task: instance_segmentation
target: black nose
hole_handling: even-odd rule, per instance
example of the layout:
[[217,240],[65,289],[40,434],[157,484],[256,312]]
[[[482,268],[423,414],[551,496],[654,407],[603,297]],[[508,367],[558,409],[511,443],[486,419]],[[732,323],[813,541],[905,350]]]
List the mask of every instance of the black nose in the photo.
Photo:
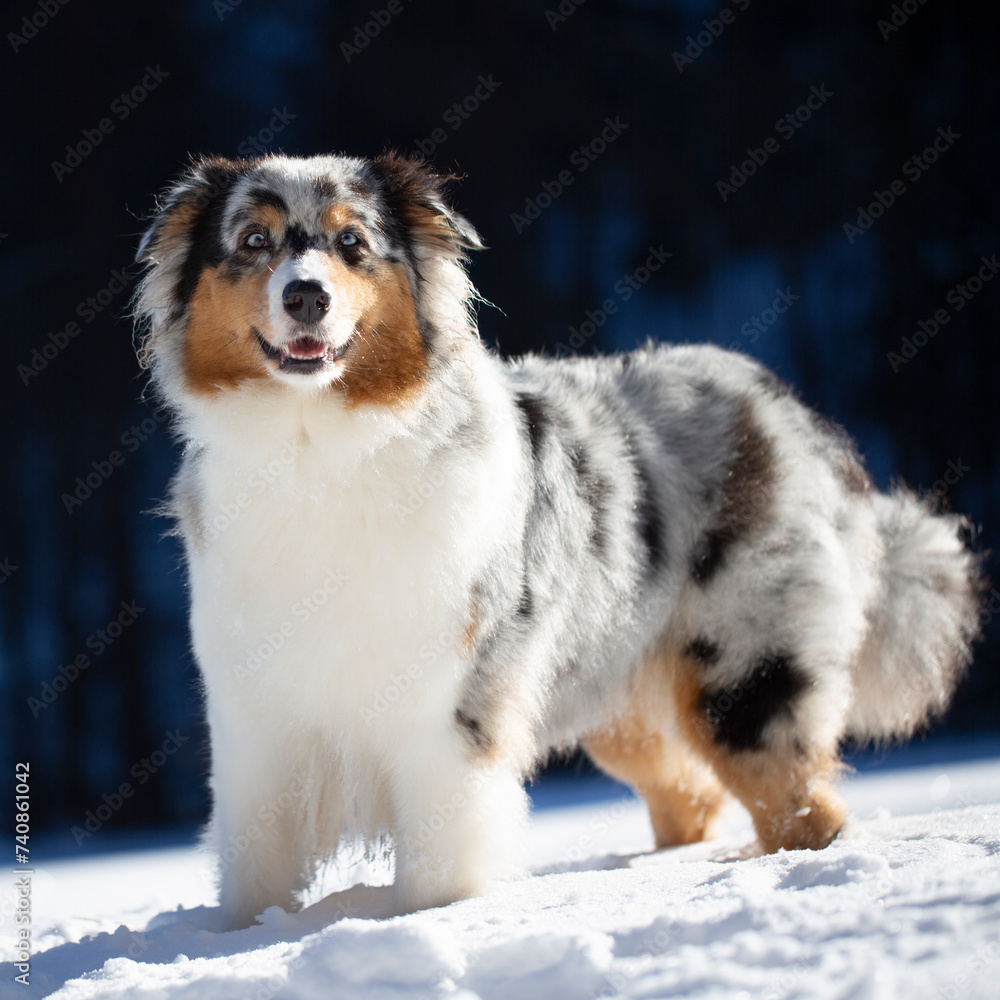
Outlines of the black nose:
[[316,280],[294,280],[284,287],[282,299],[285,310],[294,318],[303,324],[312,324],[318,322],[328,311],[331,301],[330,296]]

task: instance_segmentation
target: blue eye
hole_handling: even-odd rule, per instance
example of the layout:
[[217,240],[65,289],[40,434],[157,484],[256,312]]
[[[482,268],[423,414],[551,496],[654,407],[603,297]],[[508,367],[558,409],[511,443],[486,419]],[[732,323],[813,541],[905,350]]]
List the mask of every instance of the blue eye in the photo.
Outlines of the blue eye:
[[359,244],[359,239],[357,235],[351,232],[346,232],[341,235],[340,240],[341,245],[346,246],[353,246]]
[[260,249],[266,247],[268,243],[266,235],[260,232],[253,232],[244,239],[244,246],[254,249]]

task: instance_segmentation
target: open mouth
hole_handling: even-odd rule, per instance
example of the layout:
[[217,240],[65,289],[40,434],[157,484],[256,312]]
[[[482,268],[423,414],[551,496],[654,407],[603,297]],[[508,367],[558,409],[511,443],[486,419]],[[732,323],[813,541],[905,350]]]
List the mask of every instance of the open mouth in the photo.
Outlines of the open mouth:
[[326,366],[334,363],[344,356],[353,341],[350,337],[344,344],[336,348],[319,339],[307,337],[298,338],[279,348],[269,343],[256,328],[252,329],[265,356],[278,363],[279,371],[293,371],[307,374],[315,372]]

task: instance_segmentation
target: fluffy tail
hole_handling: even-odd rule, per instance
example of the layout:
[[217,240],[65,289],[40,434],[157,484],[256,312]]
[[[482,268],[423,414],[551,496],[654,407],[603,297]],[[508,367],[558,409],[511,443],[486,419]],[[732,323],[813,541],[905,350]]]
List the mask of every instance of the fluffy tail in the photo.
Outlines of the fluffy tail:
[[882,542],[881,593],[870,612],[871,626],[854,670],[854,702],[848,718],[849,735],[865,741],[909,736],[922,724],[945,709],[957,683],[971,659],[971,644],[980,632],[981,559],[967,548],[963,539],[969,524],[957,514],[934,514],[929,504],[902,488],[874,498],[879,534]]

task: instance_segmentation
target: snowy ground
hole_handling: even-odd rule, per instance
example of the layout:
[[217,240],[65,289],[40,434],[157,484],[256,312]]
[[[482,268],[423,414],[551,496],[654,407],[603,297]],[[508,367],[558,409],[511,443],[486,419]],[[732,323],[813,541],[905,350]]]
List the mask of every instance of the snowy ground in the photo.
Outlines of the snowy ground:
[[[783,1000],[1000,997],[1000,758],[863,773],[847,780],[844,789],[856,816],[849,833],[824,850],[756,857],[746,814],[734,808],[721,841],[650,854],[650,829],[642,805],[602,779],[580,779],[570,794],[590,793],[589,804],[559,805],[564,788],[541,789],[530,838],[534,877],[505,885],[494,895],[396,919],[374,920],[386,902],[383,888],[335,892],[358,882],[384,884],[387,872],[361,864],[340,874],[328,873],[316,903],[295,916],[269,909],[261,927],[218,934],[207,860],[191,848],[108,855],[35,867],[32,892],[33,950],[29,987],[14,982],[12,964],[0,965],[0,997],[267,1000],[271,998],[397,1000],[440,997],[468,1000],[567,1000],[602,997],[676,997]],[[5,888],[0,955],[13,954],[12,894]]]

